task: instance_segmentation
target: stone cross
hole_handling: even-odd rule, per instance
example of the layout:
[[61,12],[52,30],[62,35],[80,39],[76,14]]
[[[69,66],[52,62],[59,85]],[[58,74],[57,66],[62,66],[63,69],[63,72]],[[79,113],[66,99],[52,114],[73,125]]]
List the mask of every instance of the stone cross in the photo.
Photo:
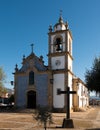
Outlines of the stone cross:
[[62,94],[66,94],[67,96],[67,101],[66,114],[66,119],[70,119],[70,94],[76,94],[76,91],[70,91],[70,89],[71,88],[67,87],[67,91],[61,91],[61,89],[58,89],[57,92],[58,95]]
[[62,10],[60,10],[60,17],[62,17]]
[[33,54],[33,48],[34,44],[31,44],[32,52]]

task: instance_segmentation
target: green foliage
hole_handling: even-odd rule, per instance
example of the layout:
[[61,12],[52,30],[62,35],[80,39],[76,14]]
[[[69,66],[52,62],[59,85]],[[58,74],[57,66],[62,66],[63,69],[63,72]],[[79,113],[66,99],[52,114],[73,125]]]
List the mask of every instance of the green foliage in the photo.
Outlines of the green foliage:
[[0,67],[0,81],[3,81],[4,80],[6,76],[4,72],[2,67]]
[[39,121],[44,124],[44,126],[45,130],[46,130],[47,125],[47,121],[49,124],[54,122],[52,122],[52,114],[49,108],[49,107],[46,106],[44,107],[45,106],[41,107],[39,105],[34,113],[35,114],[34,118],[38,121]]
[[97,58],[97,56],[94,60],[93,64],[91,69],[86,71],[85,78],[86,84],[89,90],[91,91],[95,90],[93,91],[100,92],[100,57]]
[[4,81],[6,76],[4,72],[2,67],[0,67],[0,95],[1,97],[3,92],[3,94],[7,92],[6,90],[7,89],[3,87],[4,85],[3,86],[3,81]]
[[0,97],[2,97],[2,95],[7,93],[7,89],[4,87],[0,86]]
[[12,94],[9,98],[9,103],[13,103],[14,101],[14,95]]

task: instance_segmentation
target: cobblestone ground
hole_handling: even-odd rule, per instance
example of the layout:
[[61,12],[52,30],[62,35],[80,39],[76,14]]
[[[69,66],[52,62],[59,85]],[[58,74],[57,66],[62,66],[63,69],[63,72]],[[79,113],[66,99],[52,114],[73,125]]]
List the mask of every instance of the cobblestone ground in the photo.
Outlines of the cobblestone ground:
[[[66,115],[63,113],[53,113],[53,118],[54,124],[50,125],[49,127],[49,124],[47,130],[65,130],[63,129],[72,130],[100,130],[100,107],[91,107],[93,108],[89,108],[87,111],[81,112],[72,112],[71,115],[71,119],[73,119],[74,127],[73,129],[65,128],[56,128],[56,126],[61,126],[63,119]],[[17,113],[19,112],[15,113],[7,113],[1,112],[0,115],[0,130],[44,130],[42,126],[37,122],[33,119],[33,113],[22,113],[24,112]]]

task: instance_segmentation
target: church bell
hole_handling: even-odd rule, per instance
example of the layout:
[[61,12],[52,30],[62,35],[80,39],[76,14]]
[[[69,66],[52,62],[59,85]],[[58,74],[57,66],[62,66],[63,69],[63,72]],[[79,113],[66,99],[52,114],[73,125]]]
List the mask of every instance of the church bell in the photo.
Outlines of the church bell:
[[56,45],[55,43],[56,49],[56,51],[61,51],[62,49],[62,43],[60,38],[57,38],[56,41]]
[[57,44],[56,47],[56,51],[61,51],[62,49],[61,48],[61,44]]

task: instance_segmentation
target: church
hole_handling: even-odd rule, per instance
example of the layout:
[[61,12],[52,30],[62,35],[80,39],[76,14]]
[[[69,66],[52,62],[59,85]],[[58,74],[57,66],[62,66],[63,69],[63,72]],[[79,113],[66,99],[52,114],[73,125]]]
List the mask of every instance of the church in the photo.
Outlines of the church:
[[19,69],[17,63],[15,67],[14,78],[15,99],[15,106],[21,108],[27,108],[36,109],[37,105],[44,106],[48,106],[53,109],[51,110],[58,111],[65,111],[66,109],[67,103],[66,98],[66,94],[64,94],[58,95],[57,92],[59,89],[63,91],[66,91],[69,86],[70,90],[70,91],[75,90],[77,94],[70,94],[70,109],[74,109],[81,107],[85,107],[89,105],[88,102],[88,91],[83,81],[75,76],[73,72],[73,62],[72,47],[72,43],[73,37],[72,39],[72,34],[68,26],[68,23],[63,20],[62,16],[60,16],[57,23],[52,27],[51,25],[49,26],[48,37],[48,55],[47,53],[48,59],[48,66],[45,65],[43,60],[43,56],[37,57],[33,50],[33,44],[30,46],[32,46],[32,50],[29,56],[25,57],[26,56],[23,56],[21,69],[20,67]]

